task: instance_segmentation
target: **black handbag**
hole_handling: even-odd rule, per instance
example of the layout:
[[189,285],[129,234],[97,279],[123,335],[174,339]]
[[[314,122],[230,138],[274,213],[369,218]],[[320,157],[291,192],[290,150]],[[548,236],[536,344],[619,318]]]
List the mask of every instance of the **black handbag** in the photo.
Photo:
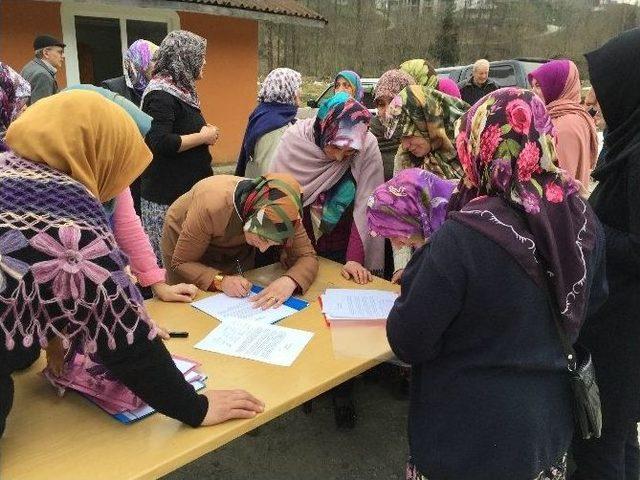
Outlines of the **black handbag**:
[[583,439],[600,438],[602,426],[602,418],[600,394],[596,379],[595,369],[591,354],[588,349],[578,343],[572,345],[562,325],[561,314],[553,299],[549,284],[547,295],[557,329],[567,361],[567,366],[574,399],[573,407],[575,428],[575,435]]

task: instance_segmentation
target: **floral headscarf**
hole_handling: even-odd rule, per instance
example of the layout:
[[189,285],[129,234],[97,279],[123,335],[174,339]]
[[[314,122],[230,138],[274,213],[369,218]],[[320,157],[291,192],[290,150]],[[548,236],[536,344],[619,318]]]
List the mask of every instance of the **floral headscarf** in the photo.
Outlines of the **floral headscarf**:
[[386,72],[381,76],[375,86],[374,97],[376,101],[381,98],[393,99],[397,95],[405,88],[416,83],[415,79],[409,74],[401,70],[394,69]]
[[450,203],[453,212],[450,217],[475,229],[505,248],[541,288],[546,290],[549,281],[569,333],[575,336],[585,318],[588,295],[587,276],[587,262],[595,244],[596,219],[592,211],[578,194],[579,185],[556,166],[556,133],[542,100],[530,91],[514,88],[504,88],[489,94],[462,118],[460,133],[456,140],[457,151],[465,172],[465,176]]
[[254,180],[247,181],[248,186],[241,191],[239,196],[240,214],[245,224],[243,230],[276,242],[282,243],[294,235],[295,224],[301,220],[302,210],[301,189],[299,184],[291,175],[283,173],[273,173],[259,177]]
[[434,68],[424,59],[414,59],[403,62],[398,69],[408,74],[415,80],[416,84],[425,87],[433,88],[433,89],[437,88],[438,80],[437,74]]
[[449,199],[455,188],[455,182],[442,179],[433,173],[417,168],[410,168],[402,171],[393,178],[377,188],[369,199],[367,211],[368,227],[372,236],[381,236],[387,238],[409,238],[415,236],[419,236],[425,239],[429,238],[445,221]]
[[126,85],[140,93],[143,93],[149,82],[147,78],[146,73],[152,61],[153,55],[158,50],[158,45],[146,40],[140,39],[133,42],[125,54],[123,59],[124,71]]
[[29,100],[31,92],[30,84],[15,71],[11,67],[0,61],[0,151],[2,151],[2,145],[7,129],[11,123],[18,115]]
[[263,103],[267,102],[272,103],[278,103],[297,106],[297,96],[301,88],[302,78],[300,73],[289,68],[276,68],[269,73],[262,84],[258,96],[258,101]]
[[155,55],[156,59],[153,76],[144,93],[142,102],[147,94],[152,91],[164,91],[194,107],[200,109],[200,103],[195,86],[195,82],[199,75],[205,59],[207,40],[189,31],[177,30],[169,33],[162,41]]
[[[461,100],[443,93],[431,88],[412,85],[405,89],[391,101],[386,110],[384,122],[387,129],[386,137],[391,138],[396,128],[402,128],[402,136],[422,136],[428,139],[432,145],[439,140],[440,146],[432,151],[423,159],[416,159],[401,147],[398,151],[394,169],[398,171],[413,166],[419,166],[447,179],[460,179],[463,173],[457,157],[453,143],[455,135],[455,123],[469,108],[468,104]],[[416,165],[417,160],[421,163]]]
[[334,80],[334,87],[339,78],[343,78],[348,81],[353,88],[355,92],[353,97],[356,101],[361,102],[364,95],[364,91],[361,80],[360,76],[356,72],[349,70],[344,70],[339,72],[336,76]]
[[328,144],[343,148],[351,148],[357,150],[362,148],[366,136],[371,115],[367,108],[352,98],[345,92],[339,92],[321,105],[314,124],[314,136],[316,145],[322,149]]

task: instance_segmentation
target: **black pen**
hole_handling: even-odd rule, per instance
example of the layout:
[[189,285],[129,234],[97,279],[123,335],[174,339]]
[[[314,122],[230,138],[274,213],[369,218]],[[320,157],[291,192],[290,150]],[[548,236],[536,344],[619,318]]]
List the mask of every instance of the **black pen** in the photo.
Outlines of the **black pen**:
[[173,332],[169,332],[169,337],[172,338],[188,338],[189,334],[188,332],[184,331],[179,331],[181,332],[175,331],[177,332],[171,331]]

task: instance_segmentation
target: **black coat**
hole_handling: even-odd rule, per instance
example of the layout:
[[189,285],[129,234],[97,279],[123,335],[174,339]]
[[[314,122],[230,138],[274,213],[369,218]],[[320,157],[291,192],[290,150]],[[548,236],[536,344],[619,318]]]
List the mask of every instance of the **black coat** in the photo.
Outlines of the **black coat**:
[[103,81],[100,86],[107,89],[111,91],[119,94],[136,105],[140,106],[142,96],[137,92],[133,89],[128,87],[124,75],[119,77],[112,78]]
[[603,224],[606,237],[607,274],[610,288],[609,299],[597,315],[589,320],[581,335],[582,340],[592,351],[602,398],[603,416],[603,428],[627,433],[630,422],[640,421],[640,92],[637,87],[640,80],[638,69],[618,70],[618,65],[640,65],[640,29],[633,29],[609,42],[599,49],[587,55],[591,80],[607,123],[606,153],[593,172],[593,176],[599,183],[590,198],[590,203]]
[[473,81],[472,77],[458,84],[461,94],[462,99],[470,105],[474,105],[475,103],[486,95],[500,88],[497,83],[488,78],[484,85],[478,87]]
[[179,197],[188,191],[199,181],[213,174],[211,162],[212,158],[207,145],[200,145],[182,152],[178,152],[181,145],[181,136],[199,132],[206,123],[199,109],[192,106],[164,91],[152,91],[145,96],[142,110],[153,118],[151,128],[146,136],[146,142],[154,155],[151,164],[143,173],[141,195],[146,200],[162,205],[170,205]]
[[[411,400],[409,418],[410,454],[419,471],[430,480],[530,480],[552,465],[568,450],[573,434],[572,398],[565,358],[545,291],[539,288],[506,250],[477,231],[448,219],[427,245],[415,253],[402,278],[402,293],[388,317],[387,332],[390,345],[400,359],[412,364]],[[589,259],[587,285],[590,290],[590,306],[601,304],[606,294],[604,275],[604,242],[602,230],[598,227],[596,246]]]

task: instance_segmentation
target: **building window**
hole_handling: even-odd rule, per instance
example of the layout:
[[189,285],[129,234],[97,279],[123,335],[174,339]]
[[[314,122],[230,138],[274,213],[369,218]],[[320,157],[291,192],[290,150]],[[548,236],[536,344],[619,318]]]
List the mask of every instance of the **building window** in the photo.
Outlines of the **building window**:
[[169,31],[180,28],[178,14],[171,10],[140,8],[129,7],[125,8],[105,5],[87,4],[77,4],[71,1],[62,3],[61,14],[63,29],[63,38],[66,45],[66,62],[67,84],[86,83],[97,85],[109,78],[117,77],[123,75],[122,58],[123,52],[135,41],[142,38],[159,44]]

